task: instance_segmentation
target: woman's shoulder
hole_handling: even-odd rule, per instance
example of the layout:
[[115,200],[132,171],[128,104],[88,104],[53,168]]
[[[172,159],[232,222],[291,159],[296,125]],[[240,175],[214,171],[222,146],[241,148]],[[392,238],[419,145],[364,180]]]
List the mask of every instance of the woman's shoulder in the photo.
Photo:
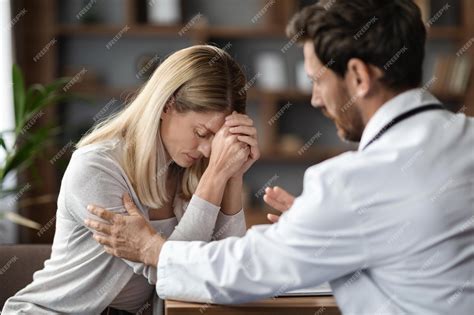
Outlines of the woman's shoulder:
[[122,142],[118,140],[113,139],[109,140],[106,140],[82,146],[76,149],[72,154],[71,161],[75,160],[84,161],[93,161],[95,160],[105,162],[109,162],[116,161],[119,156],[119,152],[122,147]]
[[110,172],[122,172],[122,169],[119,163],[120,153],[119,155],[122,145],[121,141],[116,140],[107,140],[91,144],[80,147],[73,152],[71,159],[69,163],[67,173],[73,173],[80,176],[93,175],[97,175],[97,172],[103,171]]
[[115,153],[118,149],[122,147],[122,141],[115,139],[109,139],[85,145],[78,148],[73,152],[73,156],[96,156],[111,155]]

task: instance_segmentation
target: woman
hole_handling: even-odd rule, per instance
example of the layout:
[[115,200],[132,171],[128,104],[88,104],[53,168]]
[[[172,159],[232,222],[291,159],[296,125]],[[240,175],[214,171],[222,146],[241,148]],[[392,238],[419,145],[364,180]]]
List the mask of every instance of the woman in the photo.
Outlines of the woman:
[[[35,273],[33,282],[6,302],[2,314],[49,314],[53,313],[98,314],[108,306],[131,312],[143,311],[154,291],[157,269],[111,256],[93,239],[91,231],[83,224],[88,215],[87,204],[96,203],[113,212],[123,212],[122,199],[134,202],[156,230],[167,238],[177,240],[199,240],[208,241],[246,233],[241,201],[243,175],[259,156],[256,133],[252,120],[244,114],[246,101],[245,78],[240,68],[232,58],[222,50],[212,46],[200,45],[181,50],[173,54],[160,65],[132,103],[122,111],[97,126],[79,142],[63,178],[59,195],[55,236],[50,259],[45,262],[44,269]],[[216,188],[216,178],[225,179],[224,187]],[[230,116],[229,123],[224,125],[225,116]],[[223,193],[216,199],[216,193],[220,188]]]

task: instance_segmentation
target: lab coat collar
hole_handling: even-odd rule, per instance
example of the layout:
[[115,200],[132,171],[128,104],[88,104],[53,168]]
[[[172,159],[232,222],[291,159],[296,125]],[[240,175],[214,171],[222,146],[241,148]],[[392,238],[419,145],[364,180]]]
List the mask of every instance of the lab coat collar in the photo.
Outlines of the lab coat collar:
[[361,151],[377,134],[380,130],[390,123],[391,120],[400,115],[408,111],[421,106],[429,104],[439,104],[440,102],[438,99],[424,89],[420,88],[416,88],[401,93],[389,100],[378,109],[368,122],[364,130],[359,144],[358,151]]

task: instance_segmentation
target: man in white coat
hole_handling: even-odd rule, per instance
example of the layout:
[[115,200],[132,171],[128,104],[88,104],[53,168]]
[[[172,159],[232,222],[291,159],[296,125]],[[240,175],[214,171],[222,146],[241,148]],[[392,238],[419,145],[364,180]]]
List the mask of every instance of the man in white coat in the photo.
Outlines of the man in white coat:
[[[329,281],[338,304],[344,314],[472,314],[474,307],[474,119],[446,110],[421,82],[426,32],[419,10],[412,0],[339,0],[321,2],[304,8],[293,18],[288,27],[289,37],[303,43],[306,73],[313,80],[312,105],[321,110],[336,124],[339,136],[344,139],[359,142],[359,150],[345,153],[309,168],[305,173],[303,193],[296,199],[281,189],[267,188],[265,199],[268,203],[285,212],[275,224],[252,227],[242,238],[234,237],[211,243],[166,241],[157,235],[131,204],[126,205],[131,216],[116,215],[97,207],[91,207],[92,213],[108,221],[104,224],[93,220],[87,224],[102,233],[95,237],[111,254],[157,267],[157,294],[163,298],[218,303],[240,303],[273,296],[288,290],[313,286]],[[213,178],[214,190],[194,192],[209,202],[219,206],[224,178]]]

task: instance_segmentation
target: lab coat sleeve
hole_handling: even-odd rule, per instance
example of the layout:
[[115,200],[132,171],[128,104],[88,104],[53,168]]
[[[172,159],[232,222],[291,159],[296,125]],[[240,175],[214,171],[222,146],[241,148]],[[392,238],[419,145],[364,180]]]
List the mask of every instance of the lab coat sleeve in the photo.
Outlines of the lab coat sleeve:
[[332,185],[317,167],[312,167],[305,174],[303,194],[296,199],[294,205],[283,215],[277,224],[252,227],[242,238],[232,237],[211,243],[199,242],[182,242],[170,241],[163,244],[158,263],[158,279],[156,287],[157,293],[161,298],[223,304],[244,302],[278,295],[290,290],[314,286],[350,273],[368,265],[368,251],[365,247],[364,236],[358,226],[359,219],[342,195]]

